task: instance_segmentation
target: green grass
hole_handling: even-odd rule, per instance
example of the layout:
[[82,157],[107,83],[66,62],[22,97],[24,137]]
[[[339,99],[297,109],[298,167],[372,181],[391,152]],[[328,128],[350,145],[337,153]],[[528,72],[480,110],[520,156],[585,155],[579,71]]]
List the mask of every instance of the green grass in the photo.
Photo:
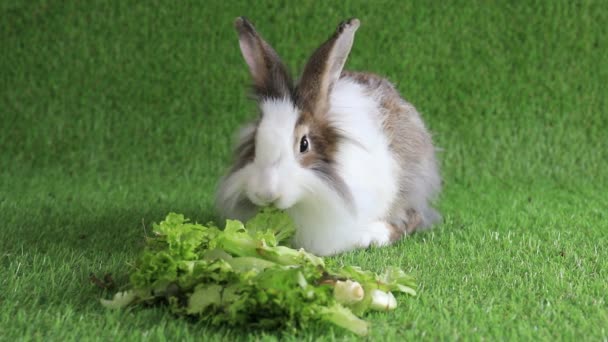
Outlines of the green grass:
[[231,22],[237,15],[248,15],[294,71],[300,69],[307,56],[345,17],[358,16],[362,22],[347,68],[385,74],[423,114],[439,147],[445,188],[438,204],[446,220],[429,233],[418,234],[388,248],[344,254],[337,259],[377,271],[392,263],[417,276],[421,286],[418,298],[404,298],[396,312],[368,315],[373,325],[372,340],[537,340],[608,340],[608,107],[608,7],[604,1],[444,2],[406,1],[303,3],[203,1],[5,1],[0,3],[0,339],[101,340],[192,340],[277,339],[296,340],[351,339],[343,331],[320,326],[293,334],[216,329],[174,318],[160,308],[114,312],[103,309],[97,299],[109,295],[89,284],[87,275],[111,272],[119,282],[125,282],[129,264],[141,251],[144,229],[174,210],[200,222],[215,218],[212,199],[215,183],[229,162],[230,137],[240,123],[254,115],[254,105],[244,96],[249,78]]

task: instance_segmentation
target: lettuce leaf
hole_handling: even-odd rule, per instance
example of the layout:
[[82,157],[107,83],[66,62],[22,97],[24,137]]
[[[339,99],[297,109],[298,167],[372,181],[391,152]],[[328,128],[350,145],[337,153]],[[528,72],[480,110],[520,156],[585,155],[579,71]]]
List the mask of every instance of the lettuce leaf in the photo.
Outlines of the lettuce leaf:
[[[192,223],[181,214],[169,213],[163,221],[153,225],[153,235],[146,238],[146,246],[138,259],[134,262],[127,291],[118,292],[111,300],[102,299],[102,304],[109,309],[120,309],[131,305],[152,304],[166,305],[170,311],[178,315],[194,317],[214,325],[271,329],[301,329],[315,322],[326,322],[365,336],[369,331],[369,324],[359,317],[369,310],[393,309],[396,304],[392,291],[415,296],[415,280],[398,268],[390,268],[380,275],[354,266],[339,267],[326,265],[325,260],[302,249],[289,248],[289,243],[295,232],[295,226],[287,214],[274,208],[266,208],[245,224],[235,220],[227,220],[223,230],[210,223],[204,225]],[[345,282],[355,291],[339,289]]]

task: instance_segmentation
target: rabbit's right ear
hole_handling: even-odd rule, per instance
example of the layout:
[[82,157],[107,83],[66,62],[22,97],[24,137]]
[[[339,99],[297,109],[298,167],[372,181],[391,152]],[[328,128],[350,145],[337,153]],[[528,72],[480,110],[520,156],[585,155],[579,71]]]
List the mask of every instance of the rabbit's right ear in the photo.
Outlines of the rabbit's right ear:
[[239,36],[239,43],[242,54],[249,68],[254,84],[254,91],[258,98],[286,98],[291,96],[292,90],[292,80],[286,68],[280,59],[278,55],[268,43],[262,39],[255,29],[252,23],[248,21],[245,17],[239,17],[235,19],[234,24]]
[[359,20],[355,18],[341,22],[333,35],[314,52],[306,65],[299,84],[295,92],[295,96],[296,104],[301,108],[316,115],[323,115],[329,107],[329,99],[330,91],[334,83],[339,79],[353,43],[355,34],[360,24]]

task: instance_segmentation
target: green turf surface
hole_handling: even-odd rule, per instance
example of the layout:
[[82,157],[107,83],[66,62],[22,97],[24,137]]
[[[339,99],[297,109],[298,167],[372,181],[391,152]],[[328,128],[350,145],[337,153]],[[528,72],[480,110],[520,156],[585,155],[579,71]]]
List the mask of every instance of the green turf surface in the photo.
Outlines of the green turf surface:
[[295,3],[233,1],[0,1],[0,339],[105,340],[232,340],[237,338],[303,340],[353,338],[340,330],[320,326],[296,333],[260,332],[215,329],[174,318],[161,309],[139,309],[122,312],[106,311],[97,299],[108,294],[88,284],[88,273],[113,273],[118,282],[125,282],[128,264],[141,251],[144,228],[175,210],[203,223],[214,218],[212,196],[216,182],[229,161],[230,137],[240,123],[254,115],[254,105],[244,96],[249,79],[231,22],[238,15],[248,15],[293,70],[300,70],[307,56],[345,17],[358,16],[362,21],[347,68],[386,74],[422,113],[439,147],[445,189],[438,204],[446,220],[431,232],[417,235],[388,248],[355,252],[338,257],[339,261],[379,271],[388,264],[398,265],[417,277],[421,286],[418,298],[404,298],[396,311],[366,316],[373,324],[372,340],[439,339],[532,340],[608,339],[608,29],[608,7],[605,1],[451,2],[406,1]]

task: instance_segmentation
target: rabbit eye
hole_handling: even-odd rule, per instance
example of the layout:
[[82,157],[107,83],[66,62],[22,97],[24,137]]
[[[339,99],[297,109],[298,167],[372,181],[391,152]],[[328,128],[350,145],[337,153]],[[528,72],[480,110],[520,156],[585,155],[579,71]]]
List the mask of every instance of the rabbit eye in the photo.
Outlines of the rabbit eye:
[[301,140],[300,143],[300,153],[304,153],[308,151],[309,149],[309,144],[308,139],[306,135],[304,135]]

